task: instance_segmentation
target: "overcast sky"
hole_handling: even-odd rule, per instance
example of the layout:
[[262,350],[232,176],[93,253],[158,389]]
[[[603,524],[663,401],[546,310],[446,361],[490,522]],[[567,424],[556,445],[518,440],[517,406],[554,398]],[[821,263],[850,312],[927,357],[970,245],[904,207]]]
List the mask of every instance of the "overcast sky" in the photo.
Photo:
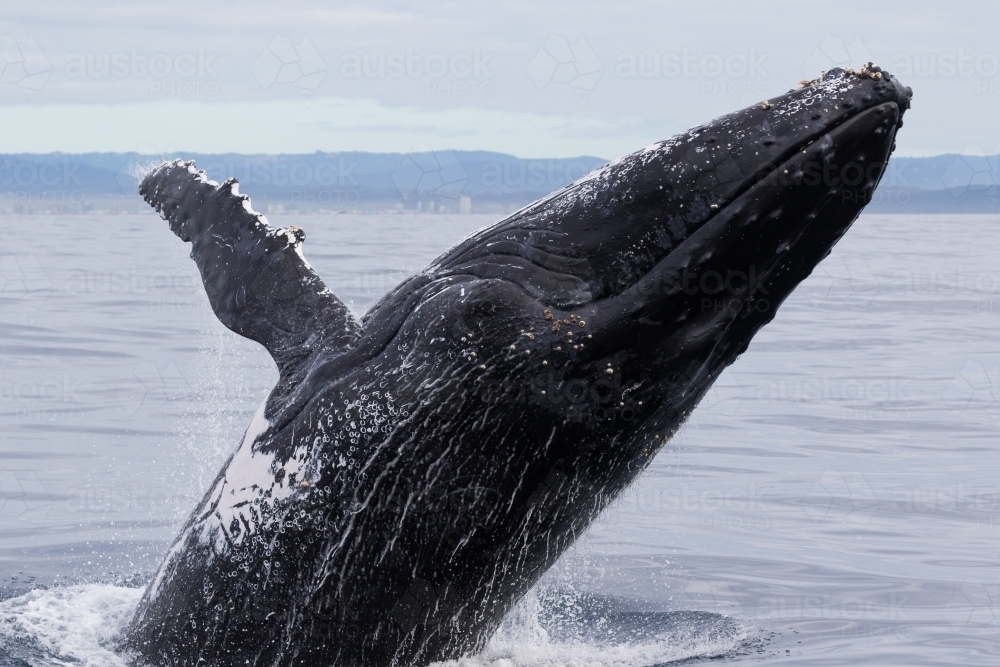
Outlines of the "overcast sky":
[[1000,153],[1000,2],[908,2],[600,1],[548,2],[332,2],[285,0],[281,2],[163,2],[3,0],[0,10],[0,152],[103,151],[158,153],[172,151],[222,152],[409,151],[415,148],[499,150],[526,157],[589,155],[612,158],[722,114],[779,94],[833,65],[858,66],[870,58],[914,88],[914,103],[898,142],[900,155],[927,155],[947,152]]

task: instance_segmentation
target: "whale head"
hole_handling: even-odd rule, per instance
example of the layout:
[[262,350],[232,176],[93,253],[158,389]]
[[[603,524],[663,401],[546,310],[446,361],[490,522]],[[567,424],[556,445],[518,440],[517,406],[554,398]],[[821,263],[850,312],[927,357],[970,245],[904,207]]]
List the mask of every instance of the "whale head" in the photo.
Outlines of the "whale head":
[[[489,291],[502,291],[501,283],[513,283],[527,296],[522,328],[539,336],[555,334],[559,352],[573,355],[572,367],[555,360],[538,373],[550,373],[557,367],[589,384],[609,373],[618,374],[619,393],[605,392],[604,412],[627,407],[635,425],[649,419],[651,431],[669,430],[688,413],[721,370],[745,350],[754,334],[774,316],[778,306],[830,251],[870,199],[884,171],[913,92],[870,63],[859,71],[834,69],[792,91],[692,129],[613,162],[556,193],[467,238],[436,261],[430,272],[435,276],[475,276],[482,284],[479,297],[490,302]],[[582,402],[598,410],[598,392],[589,392]]]

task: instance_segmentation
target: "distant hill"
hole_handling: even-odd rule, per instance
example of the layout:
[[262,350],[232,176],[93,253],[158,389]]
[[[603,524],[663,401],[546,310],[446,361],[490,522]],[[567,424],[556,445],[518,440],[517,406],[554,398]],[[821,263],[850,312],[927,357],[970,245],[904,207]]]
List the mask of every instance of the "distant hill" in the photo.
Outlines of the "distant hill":
[[[146,208],[137,195],[137,175],[143,166],[175,156],[193,160],[215,180],[236,177],[258,211],[275,212],[406,210],[466,213],[502,213],[511,211],[568,184],[605,163],[605,159],[592,156],[545,159],[524,159],[501,153],[482,151],[444,151],[402,154],[361,152],[264,155],[182,153],[166,156],[107,153],[71,154],[0,154],[0,212],[17,213],[110,211],[137,211]],[[950,154],[924,158],[894,158],[868,209],[881,212],[972,213],[999,213],[1000,155],[980,157]]]

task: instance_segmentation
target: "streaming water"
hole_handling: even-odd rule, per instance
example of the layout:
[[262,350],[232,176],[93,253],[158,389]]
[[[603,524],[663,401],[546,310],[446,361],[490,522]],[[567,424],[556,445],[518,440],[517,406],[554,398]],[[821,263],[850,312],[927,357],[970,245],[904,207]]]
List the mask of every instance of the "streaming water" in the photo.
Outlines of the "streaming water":
[[[863,665],[994,665],[1000,657],[1000,457],[1000,268],[1000,220],[995,216],[871,216],[864,217],[723,376],[680,434],[510,617],[484,653],[457,661],[458,665],[639,667],[721,655],[732,661],[780,660],[784,664]],[[185,246],[152,215],[113,215],[4,217],[0,232],[0,665],[121,665],[105,645],[129,613],[169,542],[236,442],[276,377],[266,352],[222,328],[210,311]],[[306,255],[335,292],[361,313],[384,292],[490,218],[473,216],[343,214],[275,219],[307,230]]]

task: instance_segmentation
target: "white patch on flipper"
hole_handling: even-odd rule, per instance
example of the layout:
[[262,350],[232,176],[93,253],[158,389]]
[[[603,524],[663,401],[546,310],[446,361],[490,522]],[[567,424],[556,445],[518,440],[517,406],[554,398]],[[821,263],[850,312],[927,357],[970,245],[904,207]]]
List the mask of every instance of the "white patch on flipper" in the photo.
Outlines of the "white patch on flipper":
[[[200,514],[183,531],[174,543],[149,588],[147,599],[154,597],[187,549],[191,540],[210,547],[216,557],[225,558],[244,552],[246,543],[259,532],[274,532],[279,523],[299,521],[292,512],[296,506],[290,499],[299,494],[322,492],[313,486],[323,469],[339,469],[337,474],[349,484],[364,480],[368,443],[379,434],[388,435],[400,420],[408,418],[408,411],[397,407],[390,392],[374,390],[362,393],[353,401],[345,399],[339,407],[324,405],[317,408],[310,431],[297,438],[289,457],[255,451],[255,446],[271,425],[264,415],[264,404],[257,410],[241,442],[199,509]],[[276,480],[276,472],[284,470],[281,483]],[[235,522],[239,531],[231,530]]]
[[[192,531],[199,529],[202,541],[214,538],[217,551],[225,548],[225,537],[220,531],[220,527],[229,525],[220,522],[227,519],[230,523],[234,517],[232,505],[247,499],[250,494],[246,493],[251,483],[241,489],[240,500],[235,500],[235,493],[228,498],[222,498],[225,491],[230,488],[229,478],[239,479],[246,474],[257,483],[264,482],[265,489],[275,482],[272,474],[270,474],[270,466],[274,459],[273,455],[253,455],[253,445],[257,438],[270,427],[270,423],[264,415],[267,402],[265,398],[255,413],[223,476],[212,490],[207,507],[219,502],[216,512],[199,523],[195,523],[182,532],[174,542],[148,589],[148,597],[152,598],[161,586],[169,566],[175,558],[185,547]],[[219,509],[225,510],[225,517],[220,514]],[[262,464],[264,468],[263,476],[259,468]]]
[[270,422],[266,419],[265,413],[267,401],[266,398],[258,408],[246,430],[239,447],[241,447],[248,442],[252,445],[255,440],[270,427]]
[[[225,550],[228,535],[231,542],[238,544],[257,526],[247,510],[260,498],[259,512],[265,502],[272,506],[294,494],[296,490],[288,484],[289,477],[301,473],[302,464],[301,447],[297,448],[283,466],[286,474],[281,484],[275,481],[276,457],[274,453],[263,453],[254,451],[254,443],[271,425],[264,415],[266,399],[255,414],[240,444],[212,492],[209,505],[216,504],[215,512],[204,520],[200,528],[200,538],[202,542],[212,541],[217,551]],[[234,520],[238,521],[240,529],[236,535],[229,532]],[[268,490],[272,493],[266,501],[262,498],[263,492]]]

